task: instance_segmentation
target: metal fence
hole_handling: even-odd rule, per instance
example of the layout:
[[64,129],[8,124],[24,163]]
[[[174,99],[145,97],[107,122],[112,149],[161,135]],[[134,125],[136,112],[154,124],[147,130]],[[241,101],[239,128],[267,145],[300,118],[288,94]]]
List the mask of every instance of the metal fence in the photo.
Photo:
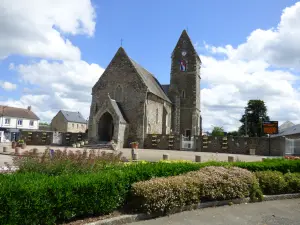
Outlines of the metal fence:
[[300,139],[290,139],[286,138],[285,143],[285,155],[300,155]]

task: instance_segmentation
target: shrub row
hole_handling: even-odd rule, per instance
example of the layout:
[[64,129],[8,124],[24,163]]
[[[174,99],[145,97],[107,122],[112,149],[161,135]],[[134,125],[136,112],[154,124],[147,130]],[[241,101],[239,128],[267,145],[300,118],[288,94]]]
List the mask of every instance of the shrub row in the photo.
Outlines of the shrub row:
[[264,194],[269,195],[288,193],[299,193],[300,191],[300,173],[290,173],[282,174],[281,172],[275,171],[262,171],[260,172],[256,172],[255,174],[259,182],[259,185]]
[[184,175],[162,178],[153,179],[136,183],[132,185],[132,206],[140,211],[148,213],[158,213],[165,214],[174,208],[197,203],[201,201],[222,200],[248,197],[250,196],[252,200],[262,199],[262,195],[255,177],[250,171],[235,167],[228,168],[220,167],[207,167],[198,171],[190,172]]

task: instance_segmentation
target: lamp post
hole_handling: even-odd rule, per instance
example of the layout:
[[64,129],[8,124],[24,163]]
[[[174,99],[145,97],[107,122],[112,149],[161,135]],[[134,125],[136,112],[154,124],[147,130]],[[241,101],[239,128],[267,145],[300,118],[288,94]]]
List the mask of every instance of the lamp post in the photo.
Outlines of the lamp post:
[[247,130],[248,126],[247,128],[248,123],[248,119],[247,116],[248,118],[248,113],[251,114],[252,112],[252,110],[250,108],[246,107],[245,108],[245,135],[247,138],[248,134],[247,135],[248,131]]

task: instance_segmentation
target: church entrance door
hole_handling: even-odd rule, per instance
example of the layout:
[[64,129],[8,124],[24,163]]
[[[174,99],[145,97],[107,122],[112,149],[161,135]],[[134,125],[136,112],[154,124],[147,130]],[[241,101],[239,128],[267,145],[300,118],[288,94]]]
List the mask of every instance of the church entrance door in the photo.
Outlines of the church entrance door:
[[113,136],[114,128],[113,119],[110,113],[106,112],[101,117],[98,124],[98,132],[99,140],[105,142],[111,141]]

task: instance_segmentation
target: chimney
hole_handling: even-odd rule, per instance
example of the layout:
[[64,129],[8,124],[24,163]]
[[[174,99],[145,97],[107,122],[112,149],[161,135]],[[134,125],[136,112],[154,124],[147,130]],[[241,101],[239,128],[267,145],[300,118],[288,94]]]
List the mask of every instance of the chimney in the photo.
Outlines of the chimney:
[[28,108],[28,111],[31,111],[31,106],[28,106],[27,110]]

